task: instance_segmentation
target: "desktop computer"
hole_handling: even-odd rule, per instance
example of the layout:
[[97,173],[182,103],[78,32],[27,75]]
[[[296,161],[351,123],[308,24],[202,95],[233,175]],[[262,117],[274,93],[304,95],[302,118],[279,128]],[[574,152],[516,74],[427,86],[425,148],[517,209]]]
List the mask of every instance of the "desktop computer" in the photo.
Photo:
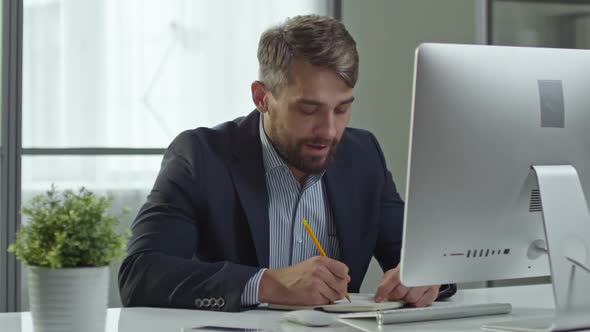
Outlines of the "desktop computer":
[[590,328],[590,215],[588,211],[590,194],[590,50],[580,50],[444,44],[423,44],[416,51],[402,255],[401,260],[401,280],[404,285],[411,286],[506,279],[551,275],[555,301],[555,315],[544,320],[490,325],[485,328],[521,331]]

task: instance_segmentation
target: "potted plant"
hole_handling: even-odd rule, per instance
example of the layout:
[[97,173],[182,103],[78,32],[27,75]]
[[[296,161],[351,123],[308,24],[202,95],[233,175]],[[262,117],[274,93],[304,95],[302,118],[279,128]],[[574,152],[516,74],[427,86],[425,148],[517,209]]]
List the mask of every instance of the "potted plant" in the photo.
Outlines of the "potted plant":
[[29,267],[28,281],[30,305],[35,332],[73,331],[104,332],[105,325],[108,293],[109,264],[123,256],[128,232],[116,233],[115,228],[120,218],[107,212],[112,203],[112,197],[100,197],[82,187],[76,192],[68,189],[60,193],[53,185],[45,194],[34,197],[28,205],[22,209],[22,213],[28,217],[28,222],[18,230],[15,242],[9,246],[8,251],[12,252]]

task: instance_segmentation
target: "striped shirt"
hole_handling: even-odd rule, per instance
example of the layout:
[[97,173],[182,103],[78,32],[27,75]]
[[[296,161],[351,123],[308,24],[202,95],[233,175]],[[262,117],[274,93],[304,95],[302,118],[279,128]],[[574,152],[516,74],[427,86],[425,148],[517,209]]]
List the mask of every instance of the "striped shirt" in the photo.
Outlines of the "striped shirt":
[[[322,181],[323,173],[317,174],[310,174],[302,186],[293,175],[288,166],[275,149],[268,139],[263,128],[263,116],[260,115],[259,130],[261,142],[266,184],[269,197],[269,224],[270,247],[269,268],[273,269],[287,267],[299,263],[319,254],[300,220],[306,219],[329,258],[340,259],[340,252],[331,210],[327,198],[325,188]],[[246,306],[259,304],[258,297],[259,284],[265,269],[262,269],[248,281],[241,296],[241,304]]]

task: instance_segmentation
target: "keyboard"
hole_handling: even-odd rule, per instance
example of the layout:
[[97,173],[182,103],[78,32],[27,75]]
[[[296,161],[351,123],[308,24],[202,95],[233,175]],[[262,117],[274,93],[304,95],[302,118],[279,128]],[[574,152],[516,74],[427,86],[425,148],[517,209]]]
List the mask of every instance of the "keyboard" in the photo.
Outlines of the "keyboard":
[[368,318],[376,318],[378,325],[402,323],[438,320],[461,318],[494,315],[507,314],[511,312],[512,306],[508,303],[465,304],[439,303],[435,303],[435,305],[421,308],[410,308],[412,307],[398,309],[379,311],[342,314],[337,317],[345,319]]

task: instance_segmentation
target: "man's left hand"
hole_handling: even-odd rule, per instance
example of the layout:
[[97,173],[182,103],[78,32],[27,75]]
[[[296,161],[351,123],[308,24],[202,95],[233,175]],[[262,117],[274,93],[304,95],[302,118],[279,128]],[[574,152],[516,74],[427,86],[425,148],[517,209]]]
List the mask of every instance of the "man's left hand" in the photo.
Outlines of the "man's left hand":
[[431,305],[438,296],[440,285],[425,286],[417,287],[407,287],[401,284],[400,280],[399,265],[398,266],[386,272],[381,282],[378,287],[374,298],[376,302],[380,302],[384,300],[403,301],[410,305],[417,307],[423,307]]

